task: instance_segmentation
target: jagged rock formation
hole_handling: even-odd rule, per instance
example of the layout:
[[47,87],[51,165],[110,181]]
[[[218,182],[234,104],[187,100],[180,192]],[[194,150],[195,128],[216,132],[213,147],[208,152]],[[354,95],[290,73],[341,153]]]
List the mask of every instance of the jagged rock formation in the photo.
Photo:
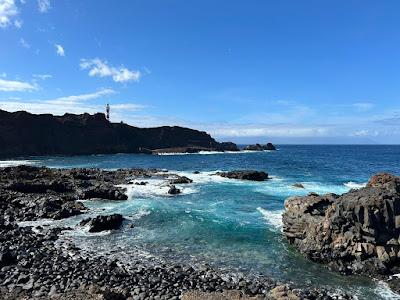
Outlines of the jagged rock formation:
[[208,133],[186,128],[178,127],[137,128],[123,123],[111,123],[107,121],[104,114],[99,113],[92,115],[86,113],[81,115],[67,114],[60,116],[54,116],[50,114],[35,115],[22,111],[11,113],[0,110],[0,157],[5,157],[39,155],[73,155],[96,154],[125,153],[145,153],[150,154],[157,149],[161,153],[163,149],[175,148],[182,152],[188,151],[197,152],[202,150],[225,151],[238,149],[234,143],[217,143]]
[[400,266],[400,246],[399,242],[400,226],[400,178],[389,174],[379,174],[372,177],[366,187],[358,190],[353,190],[341,196],[330,194],[320,196],[314,193],[304,197],[289,198],[285,204],[286,211],[283,216],[284,227],[283,232],[288,241],[309,258],[315,261],[326,264],[333,269],[345,273],[361,274],[375,276],[397,272]]
[[82,226],[88,226],[89,228],[88,232],[99,232],[109,230],[115,230],[120,228],[124,219],[122,215],[120,214],[112,214],[114,215],[102,216],[97,216],[93,218],[88,218],[81,221],[79,225]]

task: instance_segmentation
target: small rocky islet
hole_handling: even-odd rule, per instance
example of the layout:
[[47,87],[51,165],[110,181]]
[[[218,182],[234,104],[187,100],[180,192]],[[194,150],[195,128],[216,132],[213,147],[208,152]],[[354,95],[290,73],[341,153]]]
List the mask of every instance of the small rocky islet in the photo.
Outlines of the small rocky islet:
[[[103,255],[90,255],[78,248],[72,243],[58,238],[65,230],[75,230],[71,228],[22,227],[18,222],[45,219],[61,219],[85,213],[88,209],[78,200],[105,199],[112,201],[127,201],[125,185],[146,185],[146,178],[161,177],[170,185],[170,189],[178,189],[174,184],[191,184],[193,179],[156,169],[121,169],[114,171],[95,169],[51,169],[44,167],[18,166],[0,168],[0,293],[4,299],[250,299],[351,299],[352,296],[323,289],[299,288],[289,283],[281,283],[267,277],[230,273],[206,266],[201,268],[188,265],[180,265],[149,261],[141,257],[133,257],[129,265]],[[347,274],[361,274],[383,279],[398,272],[400,265],[399,225],[400,207],[400,178],[389,174],[380,174],[373,177],[365,188],[354,190],[340,196],[332,194],[321,196],[316,194],[288,199],[285,204],[286,211],[283,216],[284,229],[283,233],[287,240],[311,260],[325,264],[332,269]],[[85,227],[90,232],[99,232],[105,230],[118,230],[125,222],[122,215],[87,217],[76,226]],[[259,181],[268,179],[268,173],[253,171],[232,171],[212,174],[236,180],[250,180]],[[398,292],[398,280],[394,277],[388,284]]]

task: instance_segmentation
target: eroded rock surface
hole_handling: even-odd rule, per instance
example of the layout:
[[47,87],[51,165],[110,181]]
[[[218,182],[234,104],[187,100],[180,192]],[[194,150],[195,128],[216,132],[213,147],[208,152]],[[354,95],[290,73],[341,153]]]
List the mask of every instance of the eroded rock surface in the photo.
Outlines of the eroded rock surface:
[[340,196],[329,194],[322,196],[311,194],[307,196],[290,198],[285,203],[285,212],[283,216],[284,227],[283,232],[288,241],[309,258],[313,260],[327,265],[331,268],[340,272],[376,276],[398,272],[400,264],[400,246],[399,242],[400,226],[400,178],[389,174],[379,174],[372,177],[366,187],[358,190],[353,190]]
[[112,214],[114,215],[102,216],[97,216],[93,218],[89,218],[85,219],[80,222],[80,226],[88,226],[89,228],[89,232],[99,232],[109,230],[115,230],[120,228],[124,219],[122,215],[118,214]]

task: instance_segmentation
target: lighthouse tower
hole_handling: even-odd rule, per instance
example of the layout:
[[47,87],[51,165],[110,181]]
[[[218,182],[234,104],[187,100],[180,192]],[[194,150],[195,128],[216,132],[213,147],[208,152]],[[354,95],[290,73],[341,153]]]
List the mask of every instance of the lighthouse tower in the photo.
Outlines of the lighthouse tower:
[[110,106],[107,102],[106,109],[106,118],[109,123],[110,121]]

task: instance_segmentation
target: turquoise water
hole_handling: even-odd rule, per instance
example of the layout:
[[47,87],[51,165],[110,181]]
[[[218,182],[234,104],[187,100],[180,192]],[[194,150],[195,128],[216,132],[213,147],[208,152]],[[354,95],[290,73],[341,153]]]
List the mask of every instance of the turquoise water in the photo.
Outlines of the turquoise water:
[[[114,250],[129,257],[129,251],[140,249],[143,253],[169,260],[212,265],[245,273],[258,273],[267,275],[302,286],[308,285],[329,287],[349,291],[363,299],[395,298],[383,285],[361,277],[346,277],[330,272],[320,265],[307,261],[286,243],[281,234],[281,215],[285,198],[294,195],[302,195],[312,192],[322,193],[333,192],[339,194],[364,185],[372,174],[383,171],[400,174],[400,146],[280,146],[279,151],[269,152],[176,155],[153,156],[132,154],[62,157],[44,157],[23,159],[27,163],[57,167],[93,167],[110,169],[136,167],[168,169],[172,172],[187,176],[194,180],[193,184],[181,186],[184,194],[174,197],[166,196],[166,187],[160,179],[150,179],[147,186],[135,186],[129,189],[129,200],[121,202],[92,201],[84,203],[93,209],[93,213],[105,213],[116,212],[124,214],[129,220],[121,231],[106,235],[90,235],[84,232],[75,232],[74,238],[78,244],[97,251]],[[230,180],[211,175],[217,170],[254,169],[268,172],[273,179],[265,182],[249,182]],[[304,190],[291,186],[299,182],[305,186]],[[77,217],[67,222],[76,223],[81,217]],[[9,161],[0,165],[15,164],[19,162]],[[134,224],[134,228],[130,228],[129,224]],[[200,170],[200,174],[192,173]]]

